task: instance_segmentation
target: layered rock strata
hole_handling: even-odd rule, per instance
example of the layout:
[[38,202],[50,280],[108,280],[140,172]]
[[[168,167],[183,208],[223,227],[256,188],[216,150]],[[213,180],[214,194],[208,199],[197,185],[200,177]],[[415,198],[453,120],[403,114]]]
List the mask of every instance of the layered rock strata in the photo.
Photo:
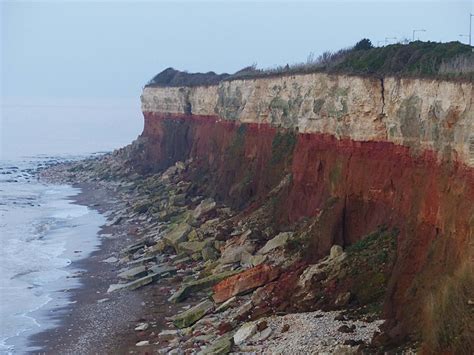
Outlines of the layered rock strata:
[[309,74],[261,79],[225,81],[216,86],[198,87],[145,87],[142,97],[142,107],[145,119],[144,131],[138,143],[140,153],[134,156],[132,165],[146,172],[162,170],[179,160],[191,162],[186,173],[194,183],[195,192],[205,194],[249,213],[265,206],[271,226],[278,230],[290,230],[310,218],[315,223],[307,230],[303,253],[308,262],[315,262],[326,255],[334,243],[346,247],[381,227],[398,230],[397,254],[385,299],[385,313],[392,336],[402,336],[418,328],[422,322],[424,305],[432,293],[442,285],[444,275],[453,273],[472,256],[472,240],[474,233],[474,120],[472,83],[408,79],[362,77],[320,74]]

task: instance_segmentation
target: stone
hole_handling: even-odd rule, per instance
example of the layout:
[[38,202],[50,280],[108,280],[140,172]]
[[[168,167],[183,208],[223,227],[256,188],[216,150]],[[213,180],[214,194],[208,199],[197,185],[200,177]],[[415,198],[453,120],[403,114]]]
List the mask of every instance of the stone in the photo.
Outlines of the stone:
[[201,253],[204,248],[207,244],[209,242],[205,241],[186,241],[188,242],[183,242],[178,244],[178,252],[183,253],[190,255],[197,253]]
[[118,260],[118,258],[114,257],[110,257],[106,259],[101,262],[108,263],[116,263]]
[[269,338],[272,333],[272,330],[269,326],[261,331],[258,331],[257,329],[257,333],[252,336],[249,340],[249,342],[255,343],[257,342],[261,342]]
[[142,277],[146,276],[148,273],[147,267],[143,266],[137,266],[121,271],[118,275],[119,278],[131,280]]
[[136,328],[135,326],[135,331],[144,331],[149,328],[149,324],[147,323],[140,323]]
[[345,324],[341,326],[337,329],[339,332],[346,333],[353,333],[357,327],[354,325],[349,326]]
[[173,320],[173,324],[178,328],[186,328],[192,325],[207,314],[214,309],[214,304],[211,300],[206,300],[193,307],[177,315]]
[[213,210],[216,206],[216,202],[211,198],[203,200],[195,209],[194,208],[193,215],[194,219],[198,219],[205,214]]
[[174,227],[174,228],[164,235],[163,240],[169,245],[173,247],[177,251],[178,244],[186,241],[188,233],[192,230],[192,227],[188,224],[184,222]]
[[120,284],[114,284],[110,285],[106,293],[110,293],[119,290],[127,289],[128,290],[134,290],[149,284],[154,281],[152,275],[149,275],[144,277],[128,283]]
[[215,285],[213,289],[214,293],[213,298],[216,303],[221,303],[232,297],[252,290],[276,279],[279,275],[279,269],[266,264],[262,264],[244,271],[236,275],[229,277]]
[[163,252],[165,250],[166,246],[166,245],[165,241],[161,240],[158,240],[155,244],[145,249],[145,255],[150,257]]
[[224,311],[230,307],[237,301],[237,297],[234,296],[226,301],[216,308],[215,313],[223,312]]
[[289,238],[291,237],[293,233],[289,232],[283,232],[285,233],[280,233],[272,239],[267,242],[260,250],[258,250],[257,254],[266,254],[275,249],[284,247],[286,244]]
[[218,259],[220,255],[218,251],[212,246],[211,245],[207,245],[202,249],[201,254],[204,261],[213,260],[211,261],[216,260]]
[[173,275],[177,273],[177,267],[164,264],[159,264],[161,265],[157,265],[150,268],[152,275],[154,275],[154,280],[158,279],[165,274],[168,273],[171,275]]
[[347,293],[342,293],[336,298],[335,302],[335,306],[339,307],[343,307],[350,303],[349,302],[351,298],[351,293],[349,292],[345,292]]
[[234,343],[237,345],[240,345],[246,342],[251,337],[256,333],[257,329],[257,324],[254,322],[247,322],[242,325],[233,336]]
[[242,254],[247,253],[252,254],[256,248],[252,245],[247,243],[243,245],[231,245],[225,248],[220,257],[219,262],[221,264],[230,264],[240,262],[242,259]]
[[131,267],[143,265],[147,265],[145,264],[156,262],[157,259],[156,256],[147,256],[149,257],[144,257],[139,259],[128,262],[127,265]]
[[181,286],[182,287],[167,300],[174,303],[180,302],[187,298],[190,293],[202,290],[211,287],[227,277],[234,275],[240,271],[237,270],[233,270],[215,274],[214,274],[204,278],[187,283]]
[[180,331],[178,330],[162,330],[158,335],[158,339],[161,341],[169,341],[174,339],[180,336]]
[[136,346],[139,347],[146,346],[150,345],[150,344],[148,340],[142,340],[144,341],[140,341],[136,343]]
[[284,324],[281,331],[283,333],[288,332],[290,328],[289,324]]
[[261,264],[265,262],[268,256],[264,255],[251,255],[250,253],[244,252],[243,252],[241,256],[241,264],[244,266],[253,267]]
[[232,340],[233,338],[229,336],[222,336],[222,337],[218,339],[211,344],[210,345],[199,352],[198,351],[198,355],[225,355],[229,353],[230,353],[232,346]]
[[235,312],[233,320],[237,320],[236,321],[244,319],[253,308],[254,306],[252,301],[250,300],[240,306]]
[[329,258],[332,259],[333,259],[340,256],[344,253],[342,247],[338,245],[333,245],[330,250],[330,253]]

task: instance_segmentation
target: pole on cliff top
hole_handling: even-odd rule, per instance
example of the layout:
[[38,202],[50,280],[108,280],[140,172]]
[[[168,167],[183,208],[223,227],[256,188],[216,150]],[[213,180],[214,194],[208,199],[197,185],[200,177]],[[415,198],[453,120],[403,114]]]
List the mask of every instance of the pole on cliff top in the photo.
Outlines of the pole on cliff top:
[[474,14],[470,13],[470,19],[469,24],[470,22],[469,29],[469,45],[472,46],[472,40],[471,42],[472,34],[472,18],[474,15]]
[[412,41],[415,41],[415,33],[418,32],[426,32],[426,30],[424,29],[414,29],[412,32]]

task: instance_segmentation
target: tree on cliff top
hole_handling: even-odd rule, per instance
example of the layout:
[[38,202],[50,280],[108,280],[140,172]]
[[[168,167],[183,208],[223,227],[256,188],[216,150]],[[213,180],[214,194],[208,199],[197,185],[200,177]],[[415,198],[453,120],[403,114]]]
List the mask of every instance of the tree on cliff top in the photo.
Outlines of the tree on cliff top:
[[372,41],[371,43],[370,39],[365,38],[356,43],[356,44],[353,49],[356,50],[368,50],[373,48]]

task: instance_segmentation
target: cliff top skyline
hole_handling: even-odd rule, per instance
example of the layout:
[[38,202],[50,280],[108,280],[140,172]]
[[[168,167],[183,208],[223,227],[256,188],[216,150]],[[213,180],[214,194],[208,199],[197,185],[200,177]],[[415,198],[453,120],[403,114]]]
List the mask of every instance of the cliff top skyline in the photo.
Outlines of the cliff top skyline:
[[145,81],[162,69],[171,66],[194,72],[234,72],[251,63],[256,63],[262,68],[305,61],[311,51],[316,57],[327,50],[332,51],[352,45],[365,36],[376,46],[412,37],[414,29],[426,29],[426,32],[415,32],[415,39],[445,42],[459,40],[465,42],[469,26],[469,13],[474,12],[470,1],[409,2],[379,1],[320,1],[274,2],[266,1],[210,2],[190,1],[168,2],[75,2],[5,1],[0,4],[1,18],[1,39],[2,97],[137,97]]

